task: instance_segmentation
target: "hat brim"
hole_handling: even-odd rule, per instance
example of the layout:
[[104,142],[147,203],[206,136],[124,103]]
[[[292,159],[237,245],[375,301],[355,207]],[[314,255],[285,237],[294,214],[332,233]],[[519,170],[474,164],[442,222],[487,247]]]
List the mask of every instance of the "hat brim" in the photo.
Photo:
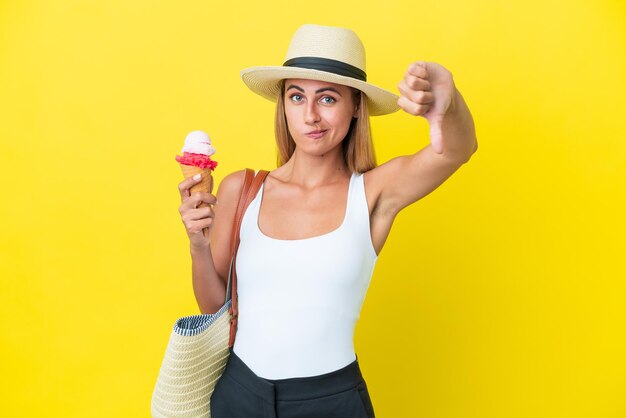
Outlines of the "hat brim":
[[318,70],[304,68],[280,66],[257,66],[244,69],[240,72],[243,82],[254,92],[272,101],[276,102],[280,91],[280,82],[282,79],[293,78],[308,79],[324,81],[348,86],[356,88],[362,91],[366,94],[368,105],[369,115],[374,116],[382,115],[392,113],[400,109],[397,103],[399,97],[393,93],[369,83],[353,78]]

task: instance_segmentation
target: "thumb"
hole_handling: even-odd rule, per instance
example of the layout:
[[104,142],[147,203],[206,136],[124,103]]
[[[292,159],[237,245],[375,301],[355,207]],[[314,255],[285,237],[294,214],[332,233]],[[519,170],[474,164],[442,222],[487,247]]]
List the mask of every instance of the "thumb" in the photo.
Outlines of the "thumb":
[[443,117],[436,117],[429,123],[430,137],[431,144],[436,153],[441,154],[443,151],[443,144],[442,125]]

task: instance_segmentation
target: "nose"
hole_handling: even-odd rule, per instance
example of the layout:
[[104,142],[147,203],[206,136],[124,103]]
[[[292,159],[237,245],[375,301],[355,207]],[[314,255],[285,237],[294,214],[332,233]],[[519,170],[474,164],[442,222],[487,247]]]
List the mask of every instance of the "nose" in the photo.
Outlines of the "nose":
[[313,101],[307,103],[304,116],[306,124],[313,124],[319,122],[320,118],[320,116],[317,108],[317,104]]

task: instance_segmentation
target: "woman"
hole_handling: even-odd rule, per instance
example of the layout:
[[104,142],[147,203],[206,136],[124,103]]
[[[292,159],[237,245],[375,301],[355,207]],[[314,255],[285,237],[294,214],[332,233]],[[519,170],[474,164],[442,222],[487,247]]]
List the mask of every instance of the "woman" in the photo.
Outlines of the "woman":
[[[218,382],[210,401],[213,418],[240,417],[374,417],[373,406],[353,348],[353,332],[377,260],[398,212],[431,192],[471,157],[477,146],[472,118],[448,71],[436,63],[412,62],[399,85],[399,97],[366,81],[364,47],[356,34],[349,29],[305,24],[294,33],[284,65],[276,67],[254,67],[241,71],[244,82],[252,91],[277,102],[276,133],[279,152],[277,169],[271,171],[245,213],[240,230],[241,239],[237,260],[239,320],[235,342],[223,375]],[[228,274],[230,233],[244,174],[242,169],[223,178],[216,196],[200,192],[190,197],[189,189],[197,180],[187,179],[179,184],[182,202],[179,210],[190,240],[194,289],[201,312],[214,313],[224,302]],[[413,155],[399,156],[377,167],[370,133],[369,116],[387,114],[401,109],[429,120],[431,143]],[[202,200],[214,206],[196,209]],[[204,237],[202,228],[210,228],[209,240]]]

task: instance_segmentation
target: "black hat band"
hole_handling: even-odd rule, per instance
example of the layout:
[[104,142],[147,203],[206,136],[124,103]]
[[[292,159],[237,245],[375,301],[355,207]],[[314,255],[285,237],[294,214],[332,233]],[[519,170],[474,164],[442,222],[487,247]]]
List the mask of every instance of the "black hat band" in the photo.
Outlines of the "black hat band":
[[360,69],[349,64],[336,60],[317,57],[298,57],[285,61],[283,66],[303,68],[319,70],[357,79],[362,81],[366,81],[366,73]]

